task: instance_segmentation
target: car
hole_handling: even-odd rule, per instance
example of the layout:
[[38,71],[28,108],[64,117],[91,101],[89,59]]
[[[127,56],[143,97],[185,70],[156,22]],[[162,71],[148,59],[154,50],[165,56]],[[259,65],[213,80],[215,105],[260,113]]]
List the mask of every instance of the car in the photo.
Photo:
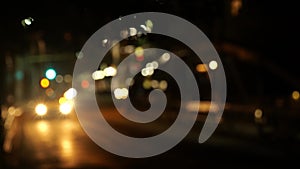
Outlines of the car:
[[52,99],[48,98],[44,98],[40,99],[32,100],[29,102],[28,106],[31,110],[31,112],[34,112],[36,116],[42,118],[47,117],[64,116],[64,117],[69,115],[69,114],[73,112],[74,108],[74,97],[76,97],[77,91],[73,88],[68,88],[60,97],[56,97]]

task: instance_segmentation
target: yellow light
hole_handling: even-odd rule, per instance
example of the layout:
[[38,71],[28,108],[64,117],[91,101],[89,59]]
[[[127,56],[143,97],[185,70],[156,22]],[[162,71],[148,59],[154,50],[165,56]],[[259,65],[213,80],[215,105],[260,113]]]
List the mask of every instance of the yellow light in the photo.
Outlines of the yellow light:
[[207,72],[206,65],[204,64],[199,64],[196,66],[196,70],[201,73],[203,73]]
[[63,140],[62,143],[63,150],[64,149],[68,150],[71,149],[71,142],[68,140]]
[[144,49],[141,47],[137,47],[135,50],[135,54],[138,58],[139,57],[144,55]]
[[59,100],[59,104],[62,104],[66,102],[68,100],[64,97],[60,97]]
[[20,108],[16,108],[14,114],[15,117],[21,116],[23,113],[22,109]]
[[40,81],[40,85],[42,88],[46,88],[49,87],[50,83],[50,81],[46,78],[42,78]]
[[148,28],[150,28],[150,31],[153,27],[153,22],[151,20],[147,20],[145,23]]
[[46,115],[47,111],[47,106],[44,104],[41,103],[39,104],[35,107],[35,112],[38,114],[36,115],[42,116]]
[[159,82],[156,80],[152,80],[151,83],[152,88],[156,89],[157,88],[159,87]]
[[263,114],[262,110],[260,109],[256,109],[254,113],[255,118],[259,119],[262,118]]
[[8,112],[10,115],[14,115],[15,111],[15,107],[12,106],[8,108]]
[[294,91],[292,94],[292,98],[295,100],[298,100],[300,97],[300,95],[298,91]]
[[68,138],[63,138],[61,142],[61,147],[62,149],[61,153],[62,151],[63,156],[71,156],[73,152],[73,148],[72,143]]
[[159,83],[159,88],[164,91],[167,89],[168,85],[167,81],[163,80]]
[[146,79],[143,83],[144,84],[142,84],[144,89],[150,89],[152,86],[152,84],[150,80]]

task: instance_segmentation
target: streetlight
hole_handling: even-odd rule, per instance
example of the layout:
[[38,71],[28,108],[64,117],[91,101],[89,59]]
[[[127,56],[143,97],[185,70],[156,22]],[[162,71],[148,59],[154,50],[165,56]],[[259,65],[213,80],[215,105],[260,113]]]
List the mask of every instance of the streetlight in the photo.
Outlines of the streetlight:
[[32,24],[34,20],[33,18],[29,17],[24,19],[21,21],[22,26],[25,28],[31,25],[32,25]]

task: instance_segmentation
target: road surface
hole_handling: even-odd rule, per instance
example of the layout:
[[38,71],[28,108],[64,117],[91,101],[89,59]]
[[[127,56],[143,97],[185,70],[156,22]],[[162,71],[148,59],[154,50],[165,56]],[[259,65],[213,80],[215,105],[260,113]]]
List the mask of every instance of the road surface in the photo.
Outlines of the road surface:
[[[226,132],[227,126],[221,123],[215,133],[206,143],[202,144],[197,143],[197,138],[200,132],[202,123],[198,121],[188,136],[180,143],[172,149],[160,155],[148,158],[139,159],[120,157],[104,150],[92,141],[85,133],[80,125],[74,112],[69,117],[56,116],[45,118],[38,118],[31,112],[26,112],[15,120],[13,129],[14,133],[11,151],[1,155],[1,169],[62,169],[85,169],[89,168],[110,169],[166,168],[205,168],[234,167],[251,168],[276,166],[280,164],[291,164],[295,162],[297,156],[290,154],[296,152],[299,158],[299,145],[293,144],[289,144],[267,141],[256,136],[257,131],[254,127],[248,129],[249,137],[243,137]],[[136,130],[131,126],[119,119],[113,109],[106,109],[106,118],[115,127],[120,128],[121,132],[129,135],[136,134],[140,136],[144,136],[154,134],[164,128],[162,124],[155,124],[156,126],[142,128],[142,130]]]

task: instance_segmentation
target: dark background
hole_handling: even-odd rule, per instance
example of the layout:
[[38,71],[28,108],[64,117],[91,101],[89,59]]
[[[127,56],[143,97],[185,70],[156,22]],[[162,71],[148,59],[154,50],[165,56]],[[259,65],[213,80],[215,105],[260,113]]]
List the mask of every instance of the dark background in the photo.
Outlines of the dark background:
[[[73,48],[79,49],[87,38],[102,26],[112,20],[125,15],[138,12],[153,11],[165,12],[177,15],[184,18],[198,26],[213,42],[230,42],[245,47],[250,50],[260,53],[260,56],[264,57],[278,64],[292,75],[296,76],[299,72],[296,59],[298,56],[297,43],[299,36],[298,11],[297,6],[294,2],[258,0],[244,0],[238,16],[230,16],[230,0],[211,0],[191,1],[173,0],[175,1],[159,0],[138,1],[136,0],[128,0],[126,1],[80,1],[76,2],[70,1],[47,1],[35,2],[27,1],[23,2],[11,1],[1,5],[0,50],[2,56],[8,52],[15,54],[23,53],[27,50],[30,33],[40,31],[47,42],[48,46],[52,46],[53,50],[63,50],[65,46],[63,36],[65,32],[71,32],[73,36],[72,43],[76,45]],[[36,20],[30,28],[24,29],[21,24],[21,20],[27,17],[31,17]]]

